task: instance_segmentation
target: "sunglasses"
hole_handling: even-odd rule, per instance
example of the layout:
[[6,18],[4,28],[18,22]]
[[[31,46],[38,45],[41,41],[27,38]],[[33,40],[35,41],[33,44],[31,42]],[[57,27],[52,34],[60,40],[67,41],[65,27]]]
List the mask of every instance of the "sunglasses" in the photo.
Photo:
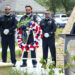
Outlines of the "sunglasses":
[[9,11],[11,10],[9,9],[4,9]]
[[30,11],[32,9],[26,9],[26,11]]
[[50,15],[50,13],[45,13],[45,15]]

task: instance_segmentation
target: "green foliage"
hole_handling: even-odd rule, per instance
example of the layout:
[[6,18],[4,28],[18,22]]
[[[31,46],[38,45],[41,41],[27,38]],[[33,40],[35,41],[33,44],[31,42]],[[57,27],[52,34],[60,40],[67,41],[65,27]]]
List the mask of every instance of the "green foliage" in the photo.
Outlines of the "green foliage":
[[65,9],[65,11],[66,13],[71,10],[72,10],[75,5],[75,0],[34,0],[36,1],[43,6],[53,11],[53,12],[58,11],[58,8],[60,10]]
[[65,69],[67,69],[71,64],[72,63],[68,63],[65,65]]
[[75,61],[75,55],[73,55],[72,57],[71,55],[71,60],[74,61]]
[[55,66],[53,65],[56,63],[53,62],[49,64],[48,68],[50,69],[49,74],[50,75],[55,75],[55,71],[54,70]]
[[16,56],[19,57],[23,56],[22,55],[22,51],[21,50],[17,50],[16,52]]
[[15,69],[11,69],[10,71],[5,74],[6,75],[21,75],[21,72]]
[[[19,29],[22,25],[28,27],[29,26],[28,23],[33,21],[29,18],[31,17],[28,17],[24,20],[22,20],[18,22],[17,26]],[[26,41],[25,37],[24,36],[23,34],[22,36],[24,44]],[[23,32],[22,29],[21,32]]]
[[[41,57],[40,63],[41,63],[43,68],[46,69],[47,69],[48,67],[49,71],[48,75],[55,75],[55,71],[54,70],[55,66],[55,62],[52,62],[51,64],[51,62],[47,64],[46,65],[46,60],[42,58]],[[62,68],[60,71],[59,69],[59,73],[62,73]],[[42,75],[43,75],[43,74],[42,73]]]
[[56,63],[53,62],[51,63],[49,63],[49,69],[54,69],[55,68],[54,64]]
[[51,69],[49,73],[49,75],[55,75],[55,73],[53,69]]
[[45,75],[43,73],[40,75]]
[[28,17],[24,20],[22,20],[18,22],[17,26],[19,29],[22,25],[26,25],[24,26],[28,27],[28,22],[31,21],[33,21]]
[[41,5],[47,7],[45,8],[49,8],[49,4],[50,6],[49,1],[50,0],[34,0],[37,2]]
[[62,72],[62,70],[59,70],[59,74],[63,73]]
[[[75,68],[75,55],[73,55],[68,59],[70,59],[67,64],[66,64],[64,69],[66,69],[70,67],[73,68]],[[66,51],[68,53],[69,53],[67,49]],[[67,56],[69,54],[64,54]]]
[[46,60],[42,58],[41,57],[40,63],[41,63],[43,68],[46,69],[47,69],[46,62]]
[[20,74],[26,75],[33,75],[33,73],[30,73],[30,74],[27,72],[27,69],[24,70],[26,70],[23,74],[20,70],[15,69],[11,69],[10,71],[4,74],[5,75],[22,75]]
[[62,4],[65,9],[66,13],[70,10],[72,10],[75,5],[75,0],[61,0]]
[[62,68],[59,70],[59,74],[63,73],[64,67],[63,69],[63,65],[60,64],[56,67],[58,68]]
[[27,68],[26,71],[24,74],[24,75],[28,75]]
[[41,64],[45,63],[46,65],[46,60],[42,58],[41,58],[40,62]]
[[71,68],[75,68],[75,64],[71,64],[71,66],[70,64]]
[[28,23],[30,19],[28,18],[30,17],[26,18],[26,20],[20,20],[22,21],[18,22],[17,27],[19,28],[23,25],[28,26]]

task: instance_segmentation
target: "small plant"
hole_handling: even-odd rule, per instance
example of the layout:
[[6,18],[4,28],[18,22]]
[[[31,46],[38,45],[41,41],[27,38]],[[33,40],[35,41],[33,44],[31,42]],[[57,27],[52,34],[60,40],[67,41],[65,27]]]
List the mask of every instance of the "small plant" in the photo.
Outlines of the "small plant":
[[19,29],[22,25],[26,25],[24,26],[28,27],[28,24],[31,20],[33,23],[33,19],[32,21],[29,17],[24,20],[20,20],[22,21],[18,22],[17,26]]
[[59,70],[59,74],[63,73],[64,70],[63,65],[59,64],[57,67],[57,68],[61,68],[61,70]]
[[24,74],[24,75],[28,75],[27,68],[26,71]]
[[52,68],[49,73],[49,75],[55,75],[55,72]]
[[[12,69],[7,73],[2,75],[22,75],[22,72],[20,70]],[[27,69],[26,70],[23,74],[24,75],[34,75],[32,73],[28,74]]]
[[24,75],[33,75],[33,73],[28,73],[27,68],[26,71],[25,70]]
[[42,68],[47,69],[46,60],[46,59],[41,58],[40,63],[42,64]]
[[12,69],[7,73],[4,75],[21,75],[21,72],[15,69]]
[[48,68],[50,69],[49,74],[50,75],[55,75],[55,70],[54,72],[55,65],[54,67],[55,63],[53,62],[49,64]]
[[75,55],[73,55],[72,57],[71,55],[71,60],[74,61],[75,61]]
[[65,65],[65,69],[67,69],[71,64],[72,63],[68,63]]
[[[54,70],[55,66],[55,62],[52,62],[51,64],[51,62],[47,64],[46,63],[46,59],[41,58],[40,63],[41,63],[43,68],[46,69],[47,69],[48,67],[49,71],[48,75],[55,75],[55,71]],[[59,73],[62,73],[62,68],[60,71],[59,69]],[[43,73],[42,75],[44,75]]]
[[22,52],[23,51],[19,50],[17,51],[16,52],[16,56],[21,57],[22,53]]

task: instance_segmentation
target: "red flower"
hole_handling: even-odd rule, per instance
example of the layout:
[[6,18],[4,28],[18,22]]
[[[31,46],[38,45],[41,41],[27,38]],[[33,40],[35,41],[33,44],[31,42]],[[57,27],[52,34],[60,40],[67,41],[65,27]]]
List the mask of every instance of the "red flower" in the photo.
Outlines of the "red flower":
[[21,47],[22,51],[24,50],[24,46]]
[[41,34],[41,38],[43,38],[43,34]]
[[22,34],[22,29],[20,29],[19,32],[19,34]]
[[[19,35],[22,35],[22,29],[18,28],[17,27],[18,34],[17,38],[19,39],[18,42],[19,47],[23,50],[24,50],[28,51],[32,49],[33,50],[34,50],[39,47],[38,44],[39,46],[39,42],[37,41],[35,42],[28,45],[23,46],[22,43],[23,45],[23,38]],[[42,38],[43,38],[43,34],[41,34],[41,28],[38,24],[34,23],[33,24],[29,26],[29,30],[30,29],[36,33],[35,37],[38,41],[40,36]],[[30,45],[30,47],[28,46]],[[34,30],[34,28],[35,28],[35,29]],[[35,41],[35,40],[34,39],[34,41]]]

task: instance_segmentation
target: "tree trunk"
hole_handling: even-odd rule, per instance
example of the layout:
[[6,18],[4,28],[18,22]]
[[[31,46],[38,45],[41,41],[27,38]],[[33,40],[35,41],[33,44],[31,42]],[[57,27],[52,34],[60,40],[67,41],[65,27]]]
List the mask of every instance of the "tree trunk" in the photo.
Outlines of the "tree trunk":
[[62,0],[62,5],[64,6],[66,14],[67,14],[68,10],[66,5],[65,0]]
[[56,9],[55,2],[54,0],[50,0],[51,8],[53,12],[54,15],[56,13]]

